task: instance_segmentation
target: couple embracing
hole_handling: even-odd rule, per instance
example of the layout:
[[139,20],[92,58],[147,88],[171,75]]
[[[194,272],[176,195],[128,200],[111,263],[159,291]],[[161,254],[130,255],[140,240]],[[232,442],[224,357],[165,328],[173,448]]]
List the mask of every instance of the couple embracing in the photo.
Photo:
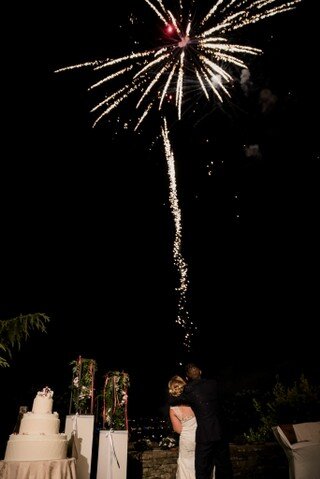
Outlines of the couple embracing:
[[174,431],[180,434],[177,479],[232,479],[233,475],[229,452],[229,446],[223,434],[218,401],[217,383],[214,379],[202,379],[200,368],[194,364],[187,364],[186,369],[187,382],[179,376],[175,376],[169,381],[170,407],[170,418]]

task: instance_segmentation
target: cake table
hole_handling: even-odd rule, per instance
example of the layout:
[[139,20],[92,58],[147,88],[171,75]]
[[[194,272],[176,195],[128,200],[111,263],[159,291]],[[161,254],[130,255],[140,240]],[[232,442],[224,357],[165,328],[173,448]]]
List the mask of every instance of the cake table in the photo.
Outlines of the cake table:
[[42,460],[44,461],[0,461],[0,475],[1,479],[45,479],[76,479],[76,475],[75,458],[67,458],[69,459],[52,460],[48,461]]

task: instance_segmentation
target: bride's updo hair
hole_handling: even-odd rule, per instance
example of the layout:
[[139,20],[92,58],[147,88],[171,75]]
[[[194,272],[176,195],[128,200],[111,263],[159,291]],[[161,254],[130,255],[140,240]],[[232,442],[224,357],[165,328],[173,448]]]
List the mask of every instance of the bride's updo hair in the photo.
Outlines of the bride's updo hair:
[[177,397],[181,395],[183,391],[186,384],[186,383],[183,378],[177,375],[176,375],[172,377],[168,383],[169,394],[174,397]]

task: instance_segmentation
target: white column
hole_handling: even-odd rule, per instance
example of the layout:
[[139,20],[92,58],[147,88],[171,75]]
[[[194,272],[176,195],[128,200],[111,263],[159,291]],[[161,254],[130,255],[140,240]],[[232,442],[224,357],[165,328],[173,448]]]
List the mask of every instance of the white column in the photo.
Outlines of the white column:
[[98,463],[97,470],[97,475],[96,479],[126,479],[127,473],[128,440],[128,431],[118,431],[100,430],[99,437]]
[[72,457],[76,457],[76,465],[77,479],[89,479],[90,477],[92,453],[94,426],[94,415],[79,415],[75,414],[66,416],[65,433],[67,436],[72,447]]

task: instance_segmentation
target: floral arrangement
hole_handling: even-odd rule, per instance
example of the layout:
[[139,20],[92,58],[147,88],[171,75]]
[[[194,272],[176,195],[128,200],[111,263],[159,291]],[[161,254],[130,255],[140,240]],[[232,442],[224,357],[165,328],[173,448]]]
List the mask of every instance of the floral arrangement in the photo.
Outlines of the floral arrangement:
[[103,427],[107,429],[122,430],[128,430],[127,402],[128,400],[127,392],[130,384],[128,373],[117,371],[107,373],[102,394],[103,400],[103,409],[102,413]]
[[176,439],[172,437],[168,436],[163,438],[162,438],[159,443],[159,447],[162,449],[170,449],[174,447],[176,447],[177,443]]
[[72,393],[71,397],[70,410],[73,404],[75,412],[82,414],[93,414],[94,388],[94,381],[96,369],[96,361],[92,359],[86,359],[79,356],[78,359],[71,362],[73,375],[71,387]]

